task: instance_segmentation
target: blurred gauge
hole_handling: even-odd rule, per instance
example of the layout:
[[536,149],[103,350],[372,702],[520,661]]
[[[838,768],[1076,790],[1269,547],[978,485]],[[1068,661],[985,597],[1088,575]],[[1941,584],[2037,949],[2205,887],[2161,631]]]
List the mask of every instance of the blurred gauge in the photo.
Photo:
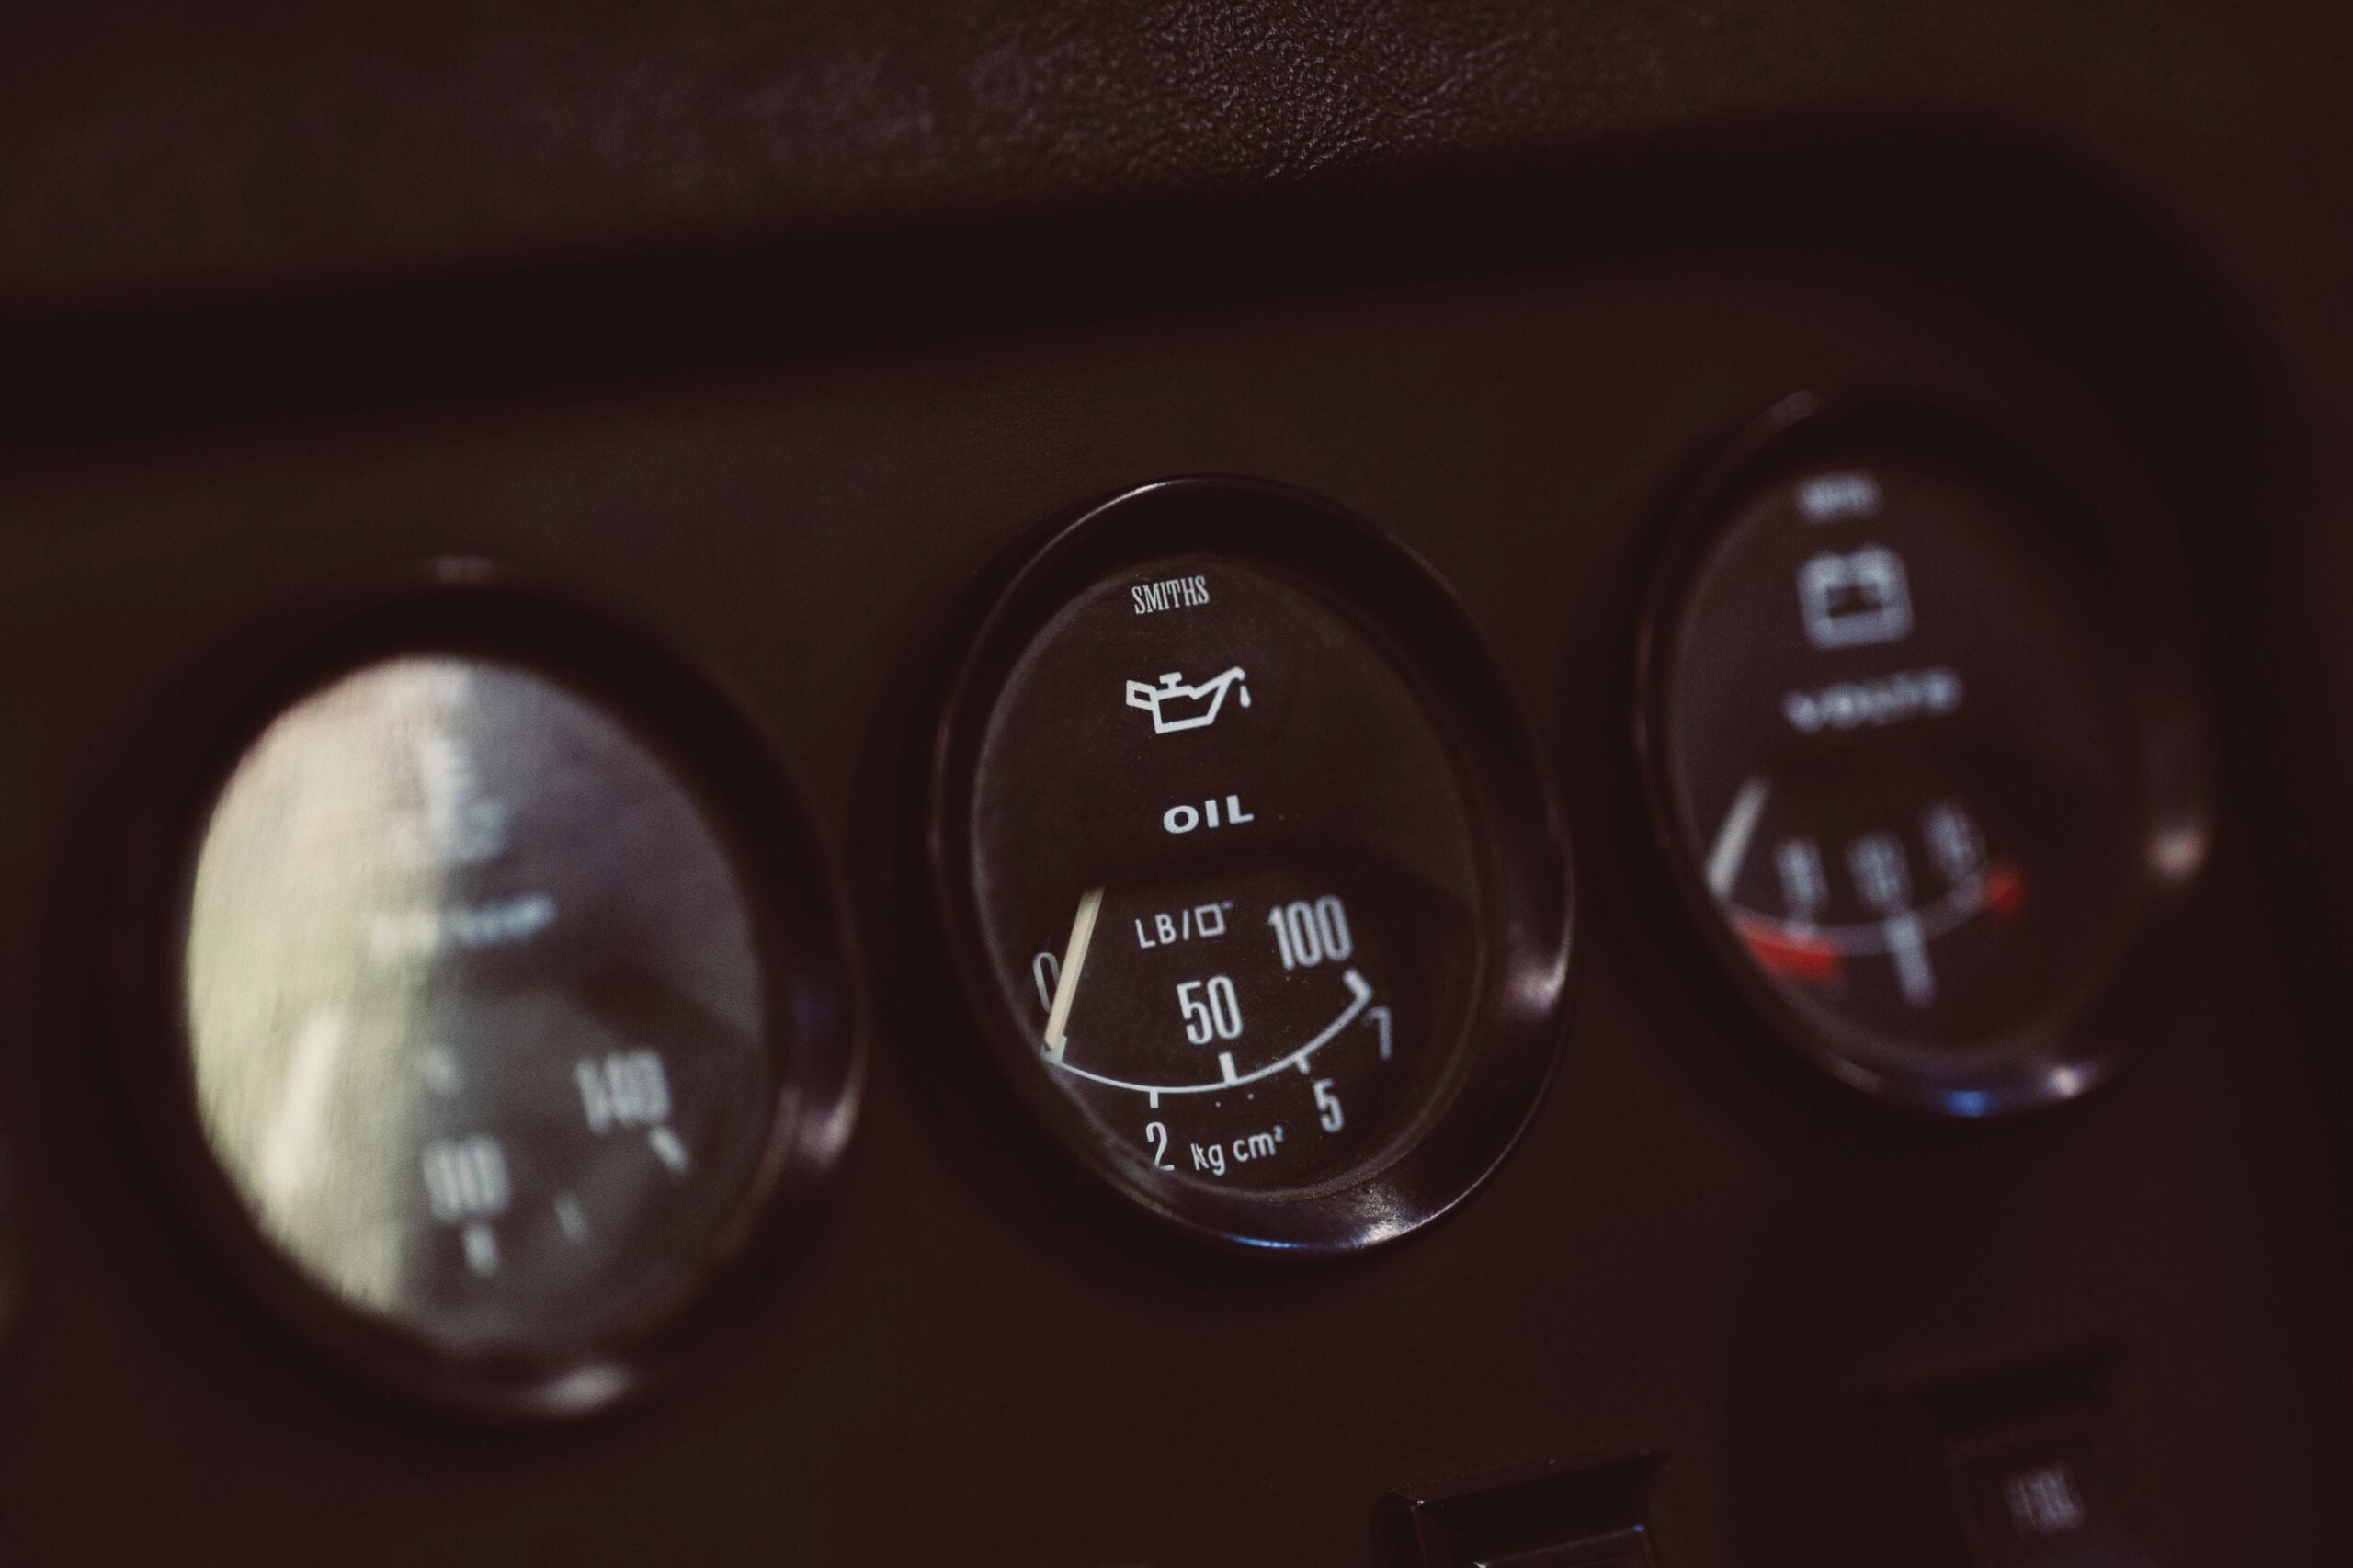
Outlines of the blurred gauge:
[[2069,1096],[2097,1081],[2122,1045],[2095,1013],[2154,908],[2195,873],[2206,845],[2183,726],[2167,710],[2162,660],[2135,652],[2142,623],[2120,567],[2097,565],[2098,532],[2021,462],[1953,440],[1900,439],[1884,426],[1802,421],[1743,453],[1695,512],[1689,558],[1657,627],[1647,733],[1673,851],[1717,944],[1782,1028],[1842,1078],[1894,1099],[1971,1116]]
[[1343,1251],[1400,1235],[1459,1200],[1497,1161],[1535,1102],[1559,1029],[1566,958],[1565,858],[1533,749],[1459,608],[1402,552],[1316,502],[1264,486],[1195,481],[1150,487],[1092,513],[1021,574],[991,620],[951,712],[935,798],[935,864],[973,1006],[1021,1093],[1092,1168],[1144,1208],[1192,1230],[1246,1244]]
[[191,844],[172,982],[179,1020],[174,1078],[241,1222],[301,1289],[297,1315],[428,1389],[468,1403],[551,1411],[602,1403],[633,1381],[636,1353],[671,1330],[747,1242],[781,1179],[806,1183],[838,1142],[847,1064],[828,900],[790,822],[790,801],[719,706],[648,649],[583,626],[568,645],[631,663],[616,690],[558,673],[565,644],[525,649],[529,630],[469,600],[410,641],[378,627],[263,721],[208,798]]

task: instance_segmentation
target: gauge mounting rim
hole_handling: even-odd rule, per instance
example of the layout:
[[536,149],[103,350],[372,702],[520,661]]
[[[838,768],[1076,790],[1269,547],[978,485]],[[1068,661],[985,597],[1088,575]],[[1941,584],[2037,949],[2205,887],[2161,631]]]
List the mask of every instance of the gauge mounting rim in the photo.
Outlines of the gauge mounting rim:
[[[2156,508],[2133,472],[2112,458],[2044,452],[1987,414],[1906,388],[1789,393],[1739,427],[1676,494],[1640,605],[1631,676],[1631,744],[1642,796],[1650,869],[1674,887],[1680,924],[1716,984],[1794,1054],[1845,1087],[1888,1107],[1953,1122],[2001,1121],[2077,1100],[2109,1081],[2137,1051],[2142,993],[2199,886],[2213,839],[2211,776],[2197,678],[2176,645],[2152,632],[2186,597],[2154,548],[2125,539],[2119,517]],[[2129,884],[2120,888],[2096,971],[2055,1008],[1963,1054],[1949,1073],[1928,1074],[1897,1052],[1849,1054],[1859,1029],[1834,1040],[1779,994],[1735,944],[1677,831],[1665,714],[1674,663],[1668,651],[1693,585],[1744,500],[1816,454],[1867,456],[1875,451],[1949,464],[1972,480],[2015,496],[2051,530],[2042,543],[2078,586],[2103,563],[2114,569],[2120,585],[2089,608],[2134,655],[2116,663],[2137,824],[2122,837]]]
[[[346,579],[249,627],[201,659],[142,752],[151,775],[130,805],[116,860],[106,1004],[146,1147],[185,1214],[247,1297],[308,1346],[380,1393],[462,1419],[534,1423],[581,1417],[637,1402],[674,1383],[711,1344],[742,1325],[765,1286],[808,1233],[853,1130],[865,1062],[861,1005],[848,917],[783,758],[750,701],[706,667],[613,607],[501,562],[442,556]],[[610,718],[685,791],[734,871],[753,926],[775,1083],[758,1156],[712,1242],[691,1267],[609,1332],[559,1355],[455,1353],[341,1298],[265,1234],[210,1143],[198,1109],[182,981],[192,880],[211,812],[235,767],[280,713],[346,676],[408,653],[483,658],[549,682]]]
[[[1244,1252],[1320,1257],[1355,1254],[1404,1238],[1455,1210],[1499,1168],[1532,1120],[1556,1068],[1574,990],[1575,873],[1552,770],[1492,653],[1450,587],[1403,542],[1324,497],[1275,481],[1201,473],[1148,482],[1086,506],[1019,551],[1019,563],[999,584],[947,691],[931,750],[924,829],[934,909],[971,1022],[1040,1133],[1105,1190],[1185,1237]],[[1423,703],[1464,791],[1485,896],[1483,966],[1441,1085],[1449,1096],[1371,1168],[1301,1197],[1221,1192],[1192,1182],[1148,1183],[1079,1103],[1034,1069],[1034,1046],[1004,1014],[987,948],[974,880],[970,809],[982,744],[1005,683],[1040,630],[1074,595],[1118,570],[1176,554],[1231,553],[1296,576],[1373,643]]]

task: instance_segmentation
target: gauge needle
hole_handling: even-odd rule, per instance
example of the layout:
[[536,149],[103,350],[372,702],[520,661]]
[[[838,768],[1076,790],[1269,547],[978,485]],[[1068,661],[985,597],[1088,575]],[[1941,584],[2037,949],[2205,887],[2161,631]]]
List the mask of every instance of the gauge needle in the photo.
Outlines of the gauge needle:
[[1105,888],[1098,886],[1088,890],[1080,900],[1062,964],[1060,977],[1050,1009],[1044,1038],[1047,1051],[1059,1060],[1065,1047],[1067,1024],[1101,905]]
[[1769,792],[1769,782],[1761,777],[1750,777],[1738,792],[1719,830],[1707,858],[1705,875],[1708,887],[1719,901],[1729,899]]

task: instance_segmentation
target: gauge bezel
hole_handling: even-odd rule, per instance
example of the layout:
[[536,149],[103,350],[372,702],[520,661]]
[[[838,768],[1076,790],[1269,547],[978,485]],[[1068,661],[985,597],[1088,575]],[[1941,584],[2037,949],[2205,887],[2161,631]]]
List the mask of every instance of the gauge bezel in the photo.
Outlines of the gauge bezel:
[[[1961,1121],[2007,1118],[2077,1098],[2108,1081],[2132,1053],[2146,1028],[2161,954],[2200,881],[2212,845],[2212,806],[2203,706],[2178,638],[2159,631],[2186,620],[2182,594],[2156,549],[2126,536],[2120,519],[2154,511],[2155,502],[2116,466],[2043,454],[1992,420],[1916,393],[1896,391],[1834,395],[1808,391],[1784,398],[1751,422],[1702,467],[1672,510],[1642,610],[1632,676],[1633,743],[1654,858],[1701,950],[1694,958],[1730,986],[1743,1010],[1832,1079],[1887,1105]],[[2096,615],[2109,645],[2129,650],[2114,665],[2135,794],[2123,865],[2127,874],[2093,968],[2056,1004],[1999,1036],[1955,1051],[1950,1071],[1924,1071],[1917,1048],[1875,1048],[1870,1033],[1808,1017],[1775,989],[1736,943],[1680,834],[1665,714],[1673,676],[1671,647],[1696,582],[1744,501],[1815,457],[1866,460],[1876,453],[1947,464],[2018,500],[2041,526],[2036,547],[2069,578],[2069,590]]]
[[[206,666],[155,744],[152,786],[126,825],[119,874],[108,989],[135,1100],[165,1176],[196,1223],[248,1292],[308,1343],[381,1392],[465,1417],[535,1421],[580,1416],[641,1398],[668,1382],[725,1328],[741,1324],[765,1279],[809,1228],[854,1127],[863,1051],[847,916],[780,758],[747,701],[624,617],[493,562],[443,558],[343,585],[253,631]],[[613,717],[688,790],[733,867],[746,899],[758,955],[776,1087],[757,1163],[699,1265],[598,1342],[553,1354],[457,1355],[337,1297],[267,1237],[209,1142],[199,1116],[183,982],[194,872],[212,810],[237,765],[268,725],[294,703],[371,663],[406,654],[448,654],[499,662],[550,680]]]
[[[1461,605],[1426,563],[1393,538],[1314,494],[1263,480],[1197,475],[1146,483],[1085,510],[1026,559],[995,597],[947,696],[932,754],[925,831],[936,910],[969,1013],[1033,1120],[1095,1180],[1183,1235],[1239,1249],[1321,1256],[1354,1253],[1402,1238],[1451,1211],[1495,1173],[1534,1116],[1560,1051],[1571,988],[1575,873],[1550,768],[1499,668]],[[1149,1181],[1098,1120],[1038,1070],[1033,1044],[1006,1012],[991,961],[975,883],[971,808],[982,744],[1006,684],[1040,631],[1075,596],[1112,574],[1174,554],[1234,554],[1297,578],[1365,637],[1413,693],[1448,755],[1465,799],[1480,864],[1485,947],[1438,1104],[1373,1167],[1304,1195],[1253,1196],[1186,1181]]]

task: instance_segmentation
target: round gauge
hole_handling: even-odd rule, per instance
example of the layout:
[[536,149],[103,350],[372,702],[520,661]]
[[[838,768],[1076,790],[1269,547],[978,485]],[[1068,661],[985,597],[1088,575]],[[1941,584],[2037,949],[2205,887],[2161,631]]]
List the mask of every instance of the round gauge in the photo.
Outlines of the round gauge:
[[2188,736],[2163,658],[2142,646],[2121,566],[2098,567],[2099,540],[2057,485],[1987,440],[1914,416],[1822,416],[1808,403],[1778,415],[1704,485],[1651,652],[1647,745],[1672,853],[1718,947],[1782,1029],[1842,1079],[1881,1096],[1950,1114],[1974,1117],[2068,1096],[2099,1080],[2125,1041],[2100,1006],[2154,911],[2198,869],[2206,842]]
[[1401,1235],[1454,1205],[1498,1163],[1536,1102],[1560,1029],[1568,955],[1568,863],[1535,752],[1480,643],[1451,598],[1403,551],[1315,500],[1262,484],[1203,480],[1156,484],[1110,503],[1074,524],[1019,574],[989,619],[952,704],[937,766],[933,852],[949,928],[972,1004],[1017,1088],[1049,1126],[1121,1193],[1188,1231],[1234,1243],[1330,1252]]
[[[808,1183],[838,1147],[846,1119],[847,1048],[829,907],[781,787],[721,702],[631,640],[536,604],[483,591],[343,630],[214,771],[187,843],[166,960],[172,1115],[192,1133],[228,1221],[300,1319],[410,1386],[464,1403],[553,1414],[618,1395],[746,1244],[780,1185]],[[620,681],[554,673],[566,642]]]

